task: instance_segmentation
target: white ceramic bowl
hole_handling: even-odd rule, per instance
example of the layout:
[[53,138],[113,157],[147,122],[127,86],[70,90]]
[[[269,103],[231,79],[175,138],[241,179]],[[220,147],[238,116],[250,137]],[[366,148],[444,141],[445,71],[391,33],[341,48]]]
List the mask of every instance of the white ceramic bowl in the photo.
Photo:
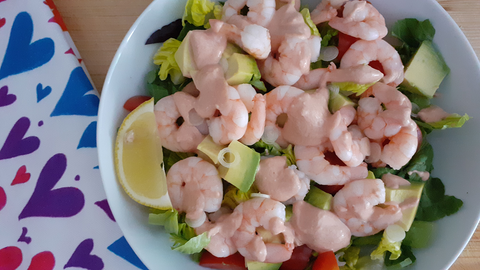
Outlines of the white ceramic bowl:
[[[370,0],[385,17],[389,26],[396,20],[405,18],[430,19],[436,29],[435,42],[451,69],[451,73],[442,84],[438,92],[442,95],[436,102],[449,112],[466,113],[473,117],[463,128],[436,132],[429,139],[435,150],[433,175],[441,178],[445,183],[447,194],[453,195],[463,200],[464,205],[460,212],[437,222],[437,236],[433,244],[427,249],[414,251],[418,262],[410,269],[429,269],[436,270],[449,268],[464,248],[477,226],[480,212],[480,183],[476,169],[480,160],[480,145],[477,138],[480,133],[480,107],[477,103],[480,99],[480,65],[474,52],[464,35],[446,11],[434,0]],[[116,179],[114,168],[114,144],[117,130],[126,114],[122,106],[130,96],[146,94],[144,75],[153,68],[152,57],[159,45],[144,45],[147,38],[157,29],[182,16],[186,0],[156,0],[146,9],[131,28],[121,44],[111,65],[103,88],[100,105],[97,138],[101,174],[109,203],[117,222],[131,246],[149,269],[203,269],[186,256],[171,250],[167,234],[159,227],[147,225],[148,209],[136,203],[125,194]],[[307,1],[313,7],[317,1]]]

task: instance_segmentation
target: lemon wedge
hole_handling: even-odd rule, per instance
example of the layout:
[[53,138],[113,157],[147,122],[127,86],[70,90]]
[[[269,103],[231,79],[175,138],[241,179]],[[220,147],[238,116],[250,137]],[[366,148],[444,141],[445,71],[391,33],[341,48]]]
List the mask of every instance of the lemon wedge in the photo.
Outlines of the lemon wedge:
[[165,172],[162,167],[163,157],[161,142],[158,134],[154,111],[154,100],[152,98],[139,106],[126,117],[118,131],[116,140],[115,155],[115,161],[117,177],[124,190],[132,199],[141,204],[147,206],[160,209],[171,209],[172,207],[167,188]]

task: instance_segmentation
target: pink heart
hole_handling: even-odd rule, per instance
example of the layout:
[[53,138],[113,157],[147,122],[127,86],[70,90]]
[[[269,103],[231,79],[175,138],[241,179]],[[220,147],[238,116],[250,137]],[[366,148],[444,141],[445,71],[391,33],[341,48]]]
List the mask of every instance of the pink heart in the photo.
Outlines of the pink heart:
[[31,174],[26,172],[26,167],[27,166],[23,165],[18,170],[14,179],[11,184],[11,186],[18,184],[24,183],[28,181],[30,179],[31,175]]
[[[0,28],[4,26],[6,22],[6,19],[5,18],[1,18],[0,21]],[[0,0],[0,2],[4,1],[5,0]]]
[[7,198],[6,199],[6,194],[3,188],[1,186],[0,189],[0,210],[2,210],[6,204]]
[[54,255],[50,252],[49,251],[45,251],[40,253],[39,253],[33,257],[29,267],[28,266],[28,270],[51,270],[54,268],[55,264],[55,259]]
[[21,264],[23,259],[21,250],[17,247],[13,246],[9,246],[0,250],[0,265],[2,270],[14,270],[18,268]]

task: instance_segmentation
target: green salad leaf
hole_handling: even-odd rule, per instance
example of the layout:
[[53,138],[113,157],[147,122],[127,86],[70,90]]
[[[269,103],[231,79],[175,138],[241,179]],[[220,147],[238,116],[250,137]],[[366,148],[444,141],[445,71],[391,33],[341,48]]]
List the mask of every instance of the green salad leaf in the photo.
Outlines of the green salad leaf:
[[178,216],[178,211],[174,209],[164,210],[150,208],[149,219],[149,224],[155,225],[159,225],[164,226],[165,229],[167,233],[170,233],[177,234],[179,230]]
[[288,166],[295,165],[296,163],[296,159],[294,153],[292,144],[291,146],[290,144],[287,148],[283,149],[276,143],[272,143],[268,144],[262,140],[261,139],[250,147],[252,148],[263,156],[273,155],[274,156],[286,156],[287,158],[287,164]]
[[190,78],[185,79],[182,84],[176,85],[172,82],[169,75],[163,82],[158,76],[159,68],[157,68],[147,73],[146,78],[146,88],[150,96],[154,98],[155,103],[162,98],[175,93],[182,90],[186,85],[192,81]]
[[461,208],[463,204],[462,200],[452,196],[445,195],[445,188],[443,182],[438,178],[430,178],[425,184],[419,204],[415,220],[426,221],[434,221],[453,214],[457,212]]
[[466,114],[462,116],[458,114],[451,114],[444,119],[436,122],[428,123],[424,123],[429,126],[433,129],[439,129],[454,128],[458,128],[462,127],[464,123],[470,119],[470,117]]
[[208,0],[188,0],[185,6],[185,11],[181,21],[188,22],[196,26],[202,26],[207,25],[209,17],[209,13],[212,13],[214,9],[215,3]]
[[330,83],[334,86],[338,87],[340,91],[344,92],[348,92],[346,93],[341,93],[347,96],[348,96],[352,94],[356,94],[356,96],[360,96],[362,94],[371,86],[376,83],[364,84],[359,84],[351,82],[333,82],[335,83]]
[[164,148],[163,148],[163,159],[165,172],[167,173],[168,171],[173,165],[174,164],[179,161],[185,159],[194,155],[193,153],[174,152]]
[[403,42],[402,44],[396,48],[401,58],[404,65],[406,65],[418,49],[423,41],[427,40],[432,41],[435,34],[435,30],[433,26],[429,20],[420,21],[411,17],[406,19],[397,21],[394,25],[392,29],[392,35],[396,37]]
[[161,67],[158,72],[158,75],[162,81],[166,80],[169,75],[172,81],[176,85],[183,83],[185,79],[176,61],[174,56],[178,49],[181,43],[178,39],[171,38],[166,41],[163,44],[158,50],[153,58],[153,63]]
[[[208,231],[196,236],[193,228],[188,226],[188,232],[181,233],[177,234],[171,234],[170,240],[174,242],[172,246],[172,250],[178,251],[187,254],[193,254],[201,252],[210,242],[210,238],[208,236]],[[186,224],[183,225],[187,226]]]
[[384,262],[387,267],[387,269],[392,270],[400,269],[408,266],[412,264],[416,261],[416,258],[413,253],[410,247],[403,245],[401,247],[401,253],[400,257],[394,260],[389,259],[391,255],[390,256],[390,252],[387,251]]
[[434,154],[433,151],[433,147],[429,144],[427,140],[423,140],[418,151],[414,155],[411,159],[408,164],[403,167],[397,175],[412,182],[422,182],[423,180],[416,174],[408,174],[412,171],[427,172],[431,173],[433,170],[433,158]]
[[247,192],[244,192],[232,185],[229,185],[226,190],[224,196],[222,203],[222,205],[226,205],[227,206],[231,209],[233,209],[241,203],[250,199],[252,193],[256,193],[259,191],[258,190],[253,184]]
[[389,252],[390,254],[388,258],[390,260],[394,260],[398,259],[401,255],[401,247],[402,241],[393,241],[395,242],[390,241],[386,235],[386,233],[384,230],[383,236],[378,246],[371,254],[371,259],[374,260],[379,260],[383,259],[386,252]]
[[316,26],[313,22],[311,18],[309,9],[308,8],[304,8],[299,12],[301,13],[303,17],[305,22],[310,29],[311,31],[311,35],[319,36],[320,38],[320,34],[317,27]]

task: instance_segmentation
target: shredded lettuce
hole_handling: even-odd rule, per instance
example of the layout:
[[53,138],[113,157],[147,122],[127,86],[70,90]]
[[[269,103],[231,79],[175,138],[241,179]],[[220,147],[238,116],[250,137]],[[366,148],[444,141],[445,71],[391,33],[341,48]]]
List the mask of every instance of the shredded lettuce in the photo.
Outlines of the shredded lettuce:
[[309,9],[308,8],[304,8],[299,12],[301,13],[303,17],[305,22],[310,29],[311,31],[311,35],[319,36],[320,38],[320,34],[317,27],[316,26],[313,22],[311,18]]
[[250,199],[252,193],[256,193],[259,191],[258,190],[255,186],[251,186],[251,187],[247,192],[243,192],[234,186],[232,185],[231,185],[227,187],[222,204],[223,205],[227,206],[232,209],[236,209],[234,208],[241,203]]
[[223,4],[222,6],[219,2],[219,4],[215,4],[213,11],[214,18],[218,20],[221,20],[223,11]]
[[356,94],[356,96],[360,96],[362,94],[371,86],[376,83],[366,84],[359,84],[351,82],[335,82],[331,84],[337,87],[338,87],[340,91],[342,91],[345,96],[348,96],[352,94]]
[[440,129],[440,130],[448,128],[458,128],[462,127],[464,123],[470,119],[470,117],[466,114],[462,116],[458,114],[455,113],[448,116],[444,119],[436,122],[422,124],[423,127],[434,129]]
[[171,234],[170,240],[174,242],[172,246],[172,250],[175,250],[187,254],[193,254],[201,252],[210,242],[210,238],[208,236],[208,232],[205,232],[199,235],[196,235],[194,229],[190,227],[184,223],[182,223],[179,229],[179,234]]
[[166,41],[163,44],[158,50],[154,56],[153,59],[154,64],[159,65],[161,69],[157,72],[159,76],[162,81],[166,80],[169,74],[173,83],[177,85],[182,83],[185,79],[174,57],[175,54],[179,47],[181,43],[178,39],[171,38]]
[[204,26],[208,24],[208,19],[213,16],[213,14],[215,3],[208,0],[188,0],[185,6],[185,10],[184,14],[182,18],[183,25],[185,25],[185,21],[196,26]]
[[155,225],[159,225],[164,226],[165,229],[167,233],[179,234],[178,233],[179,229],[178,216],[178,211],[174,209],[167,210],[163,210],[155,209],[151,208],[149,215],[149,224]]
[[372,260],[380,260],[384,258],[384,254],[388,251],[390,252],[389,260],[395,260],[399,258],[401,254],[401,247],[402,241],[393,241],[395,242],[390,241],[386,235],[386,232],[384,231],[382,239],[379,244],[378,246],[370,255]]

